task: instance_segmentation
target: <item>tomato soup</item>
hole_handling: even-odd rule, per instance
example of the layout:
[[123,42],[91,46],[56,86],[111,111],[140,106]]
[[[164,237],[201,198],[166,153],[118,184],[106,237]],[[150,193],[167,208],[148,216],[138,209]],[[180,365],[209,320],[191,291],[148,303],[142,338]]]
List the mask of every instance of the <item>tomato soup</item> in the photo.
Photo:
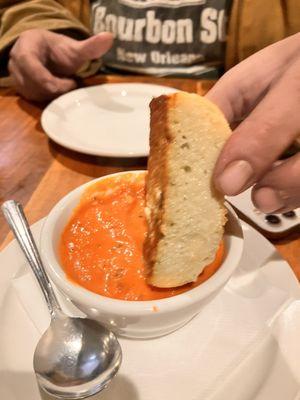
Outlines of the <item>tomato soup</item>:
[[62,234],[59,245],[60,258],[67,277],[81,286],[91,291],[104,296],[118,299],[134,301],[152,300],[170,297],[191,289],[208,279],[220,267],[224,253],[224,247],[223,242],[219,248],[213,263],[209,264],[199,276],[196,282],[177,288],[160,289],[147,284],[146,267],[143,260],[143,245],[146,233],[146,222],[144,213],[145,199],[145,174],[136,175],[128,173],[115,177],[110,177],[94,184],[87,189]]

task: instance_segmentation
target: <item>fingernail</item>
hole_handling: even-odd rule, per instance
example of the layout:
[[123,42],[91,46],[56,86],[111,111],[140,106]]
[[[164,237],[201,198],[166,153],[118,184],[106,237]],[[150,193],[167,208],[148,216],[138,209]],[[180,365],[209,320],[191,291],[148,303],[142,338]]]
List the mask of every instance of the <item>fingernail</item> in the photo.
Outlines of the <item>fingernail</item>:
[[58,87],[57,87],[56,83],[50,81],[48,82],[47,82],[45,86],[47,90],[51,93],[56,93],[58,91]]
[[254,175],[253,169],[249,162],[243,160],[239,160],[230,163],[221,174],[217,179],[217,183],[222,192],[227,195],[236,195],[250,182]]
[[269,187],[262,187],[258,189],[254,189],[252,195],[252,199],[255,206],[261,211],[265,213],[272,213],[277,211],[281,209],[285,206],[284,202],[279,192]]

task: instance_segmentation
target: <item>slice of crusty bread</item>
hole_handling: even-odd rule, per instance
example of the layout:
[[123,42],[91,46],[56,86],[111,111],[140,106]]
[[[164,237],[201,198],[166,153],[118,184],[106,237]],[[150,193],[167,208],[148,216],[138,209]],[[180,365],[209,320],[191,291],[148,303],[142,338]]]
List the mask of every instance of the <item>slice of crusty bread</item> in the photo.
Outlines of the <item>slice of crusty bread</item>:
[[222,237],[226,220],[226,213],[223,196],[214,189],[212,181],[213,170],[218,156],[231,131],[221,111],[210,101],[198,95],[180,92],[166,96],[161,96],[152,100],[150,105],[151,113],[150,154],[148,164],[148,174],[146,184],[146,214],[148,225],[148,231],[144,249],[145,260],[149,268],[148,283],[158,287],[175,287],[190,282],[195,281],[206,265],[213,261]]

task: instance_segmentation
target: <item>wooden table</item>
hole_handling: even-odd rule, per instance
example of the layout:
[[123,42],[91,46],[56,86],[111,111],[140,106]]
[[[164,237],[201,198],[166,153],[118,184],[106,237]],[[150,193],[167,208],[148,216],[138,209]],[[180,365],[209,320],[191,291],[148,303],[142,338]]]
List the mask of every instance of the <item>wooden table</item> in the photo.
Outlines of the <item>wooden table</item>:
[[[134,159],[113,159],[88,156],[68,150],[48,140],[40,125],[40,115],[44,107],[32,104],[20,98],[10,89],[0,89],[0,202],[10,199],[18,200],[23,204],[30,223],[35,222],[46,215],[58,200],[74,188],[96,177],[124,170],[142,169],[146,168],[146,158]],[[98,76],[86,80],[85,84],[89,85],[110,82],[141,82],[156,83],[173,87],[183,90],[203,94],[214,84],[210,81],[124,76]],[[300,280],[300,233],[295,233],[282,240],[273,243],[288,262]],[[12,237],[8,233],[8,227],[0,214],[0,245],[2,249]]]

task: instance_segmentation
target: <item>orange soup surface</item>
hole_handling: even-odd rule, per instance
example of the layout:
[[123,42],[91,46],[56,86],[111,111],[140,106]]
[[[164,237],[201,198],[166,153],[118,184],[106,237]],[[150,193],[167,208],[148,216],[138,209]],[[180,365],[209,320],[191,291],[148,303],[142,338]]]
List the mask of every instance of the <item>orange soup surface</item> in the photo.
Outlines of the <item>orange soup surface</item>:
[[224,246],[222,242],[218,250],[214,261],[205,268],[198,278],[196,282],[176,288],[161,289],[147,284],[146,279],[146,269],[143,259],[143,245],[146,234],[146,222],[144,213],[145,199],[145,174],[125,174],[118,177],[107,178],[94,184],[87,189],[62,234],[59,245],[60,258],[67,277],[81,286],[91,291],[104,296],[119,299],[135,301],[160,299],[173,296],[194,288],[214,274],[221,264],[224,254]]

